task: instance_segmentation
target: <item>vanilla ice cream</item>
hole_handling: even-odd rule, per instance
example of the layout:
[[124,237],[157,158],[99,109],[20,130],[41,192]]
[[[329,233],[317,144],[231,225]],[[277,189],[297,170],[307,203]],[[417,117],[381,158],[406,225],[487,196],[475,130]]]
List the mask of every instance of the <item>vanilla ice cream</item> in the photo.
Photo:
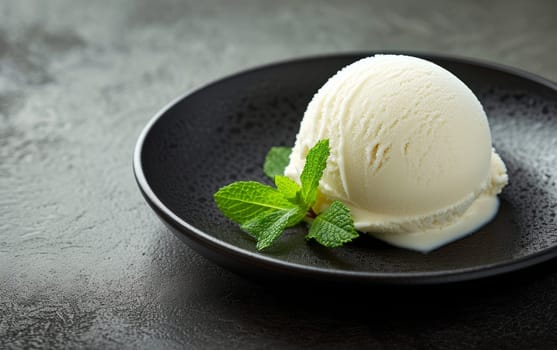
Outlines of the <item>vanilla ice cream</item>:
[[341,200],[350,208],[357,229],[399,246],[426,252],[471,232],[492,219],[498,208],[497,195],[507,183],[506,166],[492,148],[490,131],[486,115],[479,101],[467,86],[450,72],[426,60],[402,55],[379,55],[360,60],[344,68],[329,79],[313,98],[306,111],[285,174],[298,181],[309,149],[321,139],[329,139],[331,152],[319,189],[320,197],[314,209],[321,211],[333,200]]

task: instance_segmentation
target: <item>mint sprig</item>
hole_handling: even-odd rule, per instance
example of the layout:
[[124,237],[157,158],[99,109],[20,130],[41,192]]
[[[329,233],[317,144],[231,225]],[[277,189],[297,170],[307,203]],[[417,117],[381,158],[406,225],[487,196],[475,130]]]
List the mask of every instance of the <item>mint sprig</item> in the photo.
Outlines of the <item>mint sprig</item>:
[[281,236],[285,229],[306,221],[310,226],[306,239],[314,239],[319,243],[328,247],[337,247],[358,237],[348,208],[341,202],[335,201],[323,212],[316,216],[311,209],[316,200],[319,183],[327,164],[327,160],[330,153],[329,140],[325,139],[320,141],[307,153],[305,165],[300,177],[300,184],[283,175],[291,150],[285,147],[273,147],[267,155],[264,166],[264,173],[274,179],[276,188],[252,181],[246,181],[236,182],[221,188],[214,195],[215,202],[226,217],[239,224],[242,229],[254,237],[258,241],[256,246],[258,250],[264,249],[270,246]]

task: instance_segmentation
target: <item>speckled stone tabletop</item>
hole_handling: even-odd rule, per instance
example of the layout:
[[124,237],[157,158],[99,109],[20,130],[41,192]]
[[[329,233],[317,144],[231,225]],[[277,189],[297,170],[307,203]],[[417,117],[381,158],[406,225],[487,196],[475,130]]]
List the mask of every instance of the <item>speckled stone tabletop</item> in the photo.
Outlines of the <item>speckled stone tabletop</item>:
[[143,1],[4,0],[0,2],[0,349],[41,348],[162,349],[362,348],[429,349],[466,348],[557,348],[557,265],[554,261],[495,282],[429,290],[345,291],[310,290],[262,284],[230,273],[201,257],[173,236],[149,209],[135,184],[131,168],[132,151],[138,135],[149,119],[167,102],[191,89],[238,70],[283,59],[324,53],[392,49],[463,55],[517,67],[557,81],[557,1],[537,1],[237,1]]

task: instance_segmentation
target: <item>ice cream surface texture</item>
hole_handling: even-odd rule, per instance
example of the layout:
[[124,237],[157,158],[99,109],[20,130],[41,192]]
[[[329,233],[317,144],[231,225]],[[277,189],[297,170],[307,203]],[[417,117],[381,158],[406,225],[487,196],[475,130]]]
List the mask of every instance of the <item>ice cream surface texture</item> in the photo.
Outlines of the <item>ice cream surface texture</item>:
[[362,59],[340,70],[321,87],[307,107],[285,174],[298,181],[309,149],[321,139],[329,139],[331,151],[326,168],[320,183],[320,199],[315,207],[317,211],[323,210],[332,200],[341,200],[350,208],[356,228],[398,246],[426,252],[472,232],[492,219],[498,208],[497,195],[508,182],[505,165],[493,148],[488,121],[481,104],[472,91],[452,73],[431,62],[414,57],[399,55],[377,55]]

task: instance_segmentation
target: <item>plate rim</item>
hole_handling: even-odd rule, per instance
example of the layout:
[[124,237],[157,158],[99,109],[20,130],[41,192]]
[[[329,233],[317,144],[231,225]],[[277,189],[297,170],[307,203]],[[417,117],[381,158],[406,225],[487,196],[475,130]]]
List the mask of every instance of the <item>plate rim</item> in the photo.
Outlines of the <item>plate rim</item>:
[[172,108],[187,97],[227,80],[275,67],[316,60],[320,60],[363,57],[381,54],[403,54],[429,59],[438,59],[485,68],[505,73],[544,85],[557,93],[557,83],[540,76],[521,69],[470,57],[414,51],[381,50],[379,51],[365,51],[334,53],[306,56],[273,62],[238,71],[190,90],[174,98],[156,113],[148,122],[139,134],[133,153],[132,167],[135,179],[143,196],[149,205],[165,223],[173,227],[181,234],[210,250],[233,259],[238,262],[249,263],[269,271],[278,271],[283,274],[316,280],[328,280],[338,282],[361,282],[386,285],[431,285],[470,281],[510,273],[557,258],[557,245],[552,246],[520,258],[489,264],[457,269],[417,272],[368,272],[316,267],[287,261],[245,250],[207,234],[179,217],[161,201],[151,188],[143,170],[141,157],[145,140],[156,123]]

